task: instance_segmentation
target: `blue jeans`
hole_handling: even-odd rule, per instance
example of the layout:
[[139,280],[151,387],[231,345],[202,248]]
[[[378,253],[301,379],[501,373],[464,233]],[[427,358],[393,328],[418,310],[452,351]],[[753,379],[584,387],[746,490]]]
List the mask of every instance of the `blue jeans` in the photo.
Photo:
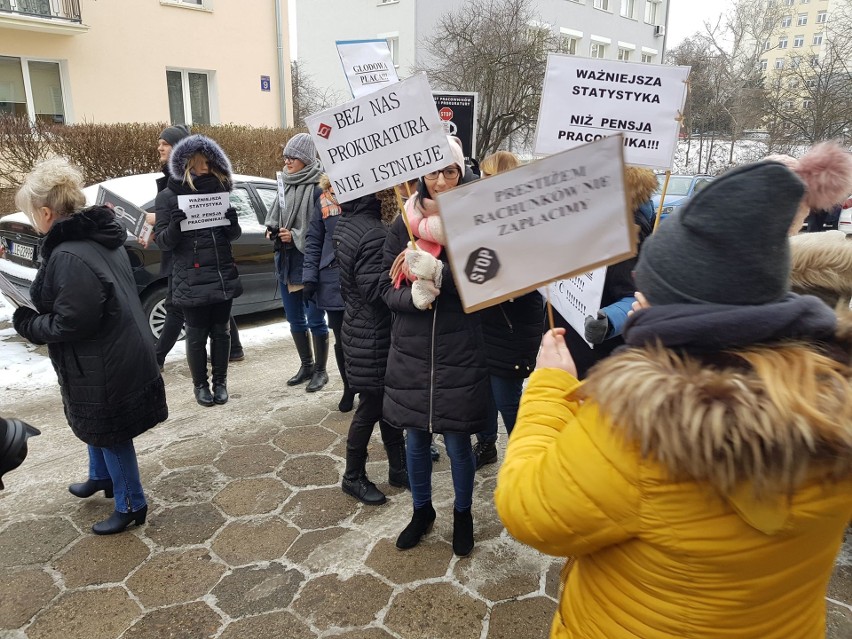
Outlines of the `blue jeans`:
[[[459,511],[467,511],[471,509],[474,483],[475,461],[469,435],[461,433],[444,433],[443,437],[451,465],[452,480],[455,493],[454,508]],[[407,465],[414,507],[421,508],[431,502],[432,492],[431,488],[432,462],[430,448],[432,432],[408,428],[406,449]]]
[[507,434],[510,436],[516,420],[523,388],[523,378],[507,378],[494,375],[490,375],[492,396],[489,405],[488,425],[484,431],[476,434],[477,440],[483,444],[496,442],[498,435],[498,411],[502,415]]
[[116,510],[123,513],[139,511],[147,505],[141,483],[136,455],[132,439],[115,446],[107,448],[88,446],[89,460],[89,478],[95,480],[111,480],[113,485],[115,504]]
[[309,327],[313,335],[328,335],[328,326],[326,322],[324,311],[320,310],[313,301],[305,302],[301,290],[294,292],[289,292],[286,284],[280,283],[281,296],[286,318],[290,325],[291,333],[306,333]]

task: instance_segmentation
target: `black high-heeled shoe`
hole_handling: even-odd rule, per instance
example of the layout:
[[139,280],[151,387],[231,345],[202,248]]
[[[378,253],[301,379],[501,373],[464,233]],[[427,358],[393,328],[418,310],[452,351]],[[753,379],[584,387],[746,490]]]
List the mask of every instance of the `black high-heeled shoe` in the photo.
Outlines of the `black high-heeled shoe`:
[[102,535],[108,535],[123,532],[132,522],[137,525],[141,525],[145,523],[148,510],[147,505],[136,512],[123,513],[116,511],[107,519],[92,526],[92,530],[95,534]]
[[105,498],[113,498],[113,484],[111,479],[99,480],[88,479],[84,482],[71,484],[68,487],[69,492],[79,498],[88,498],[103,489]]

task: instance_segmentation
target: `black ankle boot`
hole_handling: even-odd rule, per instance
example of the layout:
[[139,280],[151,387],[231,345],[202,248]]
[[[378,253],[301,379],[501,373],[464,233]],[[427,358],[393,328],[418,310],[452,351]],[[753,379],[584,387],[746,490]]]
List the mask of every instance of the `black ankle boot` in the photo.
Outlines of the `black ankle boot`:
[[388,459],[389,473],[388,481],[391,486],[402,488],[410,490],[410,484],[407,469],[405,443],[404,439],[400,442],[385,446]]
[[421,508],[414,508],[412,519],[408,525],[401,533],[396,541],[396,545],[398,549],[404,550],[412,548],[419,544],[423,536],[430,531],[434,523],[436,516],[435,510],[430,502]]
[[136,525],[141,525],[145,523],[148,509],[147,505],[138,511],[127,513],[123,513],[116,511],[107,519],[92,526],[93,533],[100,535],[108,535],[122,532],[132,523],[136,523]]
[[346,466],[341,487],[344,492],[369,505],[379,505],[386,502],[386,497],[367,477],[365,469],[367,458],[365,452],[354,449],[347,449]]
[[334,348],[336,362],[343,382],[344,388],[342,397],[338,404],[338,410],[341,412],[348,412],[352,410],[354,405],[355,394],[349,387],[347,374],[345,368],[345,359],[342,345],[335,343]]
[[205,407],[210,407],[214,405],[214,398],[206,380],[203,384],[194,385],[194,392],[195,398],[198,404]]
[[225,404],[229,399],[226,383],[231,342],[228,323],[212,325],[211,334],[211,364],[213,392],[212,397],[215,404]]
[[295,345],[301,361],[301,365],[297,373],[286,382],[288,386],[294,386],[310,380],[313,373],[314,367],[313,356],[309,337],[307,332],[291,332]]
[[113,498],[113,484],[110,479],[104,480],[99,480],[87,479],[85,482],[72,484],[68,486],[69,492],[79,498],[87,498],[102,490],[106,498]]
[[472,551],[474,546],[473,525],[472,514],[470,510],[462,512],[454,509],[453,544],[453,550],[456,555],[462,557],[469,555]]
[[307,392],[315,392],[321,390],[328,382],[328,377],[326,369],[327,363],[329,339],[328,334],[322,335],[312,335],[313,344],[315,356],[315,366],[311,380],[306,389]]
[[475,458],[475,467],[477,470],[488,464],[492,464],[497,462],[498,456],[495,442],[479,442],[473,447],[473,451]]

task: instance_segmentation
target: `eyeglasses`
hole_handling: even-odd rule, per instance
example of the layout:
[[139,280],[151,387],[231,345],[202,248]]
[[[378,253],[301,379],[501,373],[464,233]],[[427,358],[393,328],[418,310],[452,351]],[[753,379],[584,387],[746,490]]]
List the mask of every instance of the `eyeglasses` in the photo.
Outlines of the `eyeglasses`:
[[428,173],[424,176],[426,180],[433,181],[437,180],[440,174],[442,174],[446,180],[452,180],[457,179],[460,175],[460,171],[457,167],[453,166],[441,170],[435,171]]
[[286,154],[283,158],[285,163],[295,160],[297,158],[295,158],[291,156],[286,156]]

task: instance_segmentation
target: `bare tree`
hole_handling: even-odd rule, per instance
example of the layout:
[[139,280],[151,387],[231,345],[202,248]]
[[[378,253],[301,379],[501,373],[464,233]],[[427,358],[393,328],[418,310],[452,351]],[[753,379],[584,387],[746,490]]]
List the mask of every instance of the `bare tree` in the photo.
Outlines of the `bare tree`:
[[317,112],[336,105],[342,102],[343,98],[340,93],[329,87],[323,88],[318,87],[313,77],[306,70],[303,62],[296,60],[291,63],[291,77],[293,101],[294,119],[295,127],[305,127],[305,117]]
[[557,49],[559,43],[549,27],[540,25],[529,0],[468,0],[442,17],[436,27],[434,35],[427,40],[427,58],[418,65],[418,71],[426,71],[433,88],[444,90],[473,91],[479,93],[479,114],[476,156],[482,157],[497,150],[508,140],[519,137],[526,138],[536,123],[544,78],[547,52]]

